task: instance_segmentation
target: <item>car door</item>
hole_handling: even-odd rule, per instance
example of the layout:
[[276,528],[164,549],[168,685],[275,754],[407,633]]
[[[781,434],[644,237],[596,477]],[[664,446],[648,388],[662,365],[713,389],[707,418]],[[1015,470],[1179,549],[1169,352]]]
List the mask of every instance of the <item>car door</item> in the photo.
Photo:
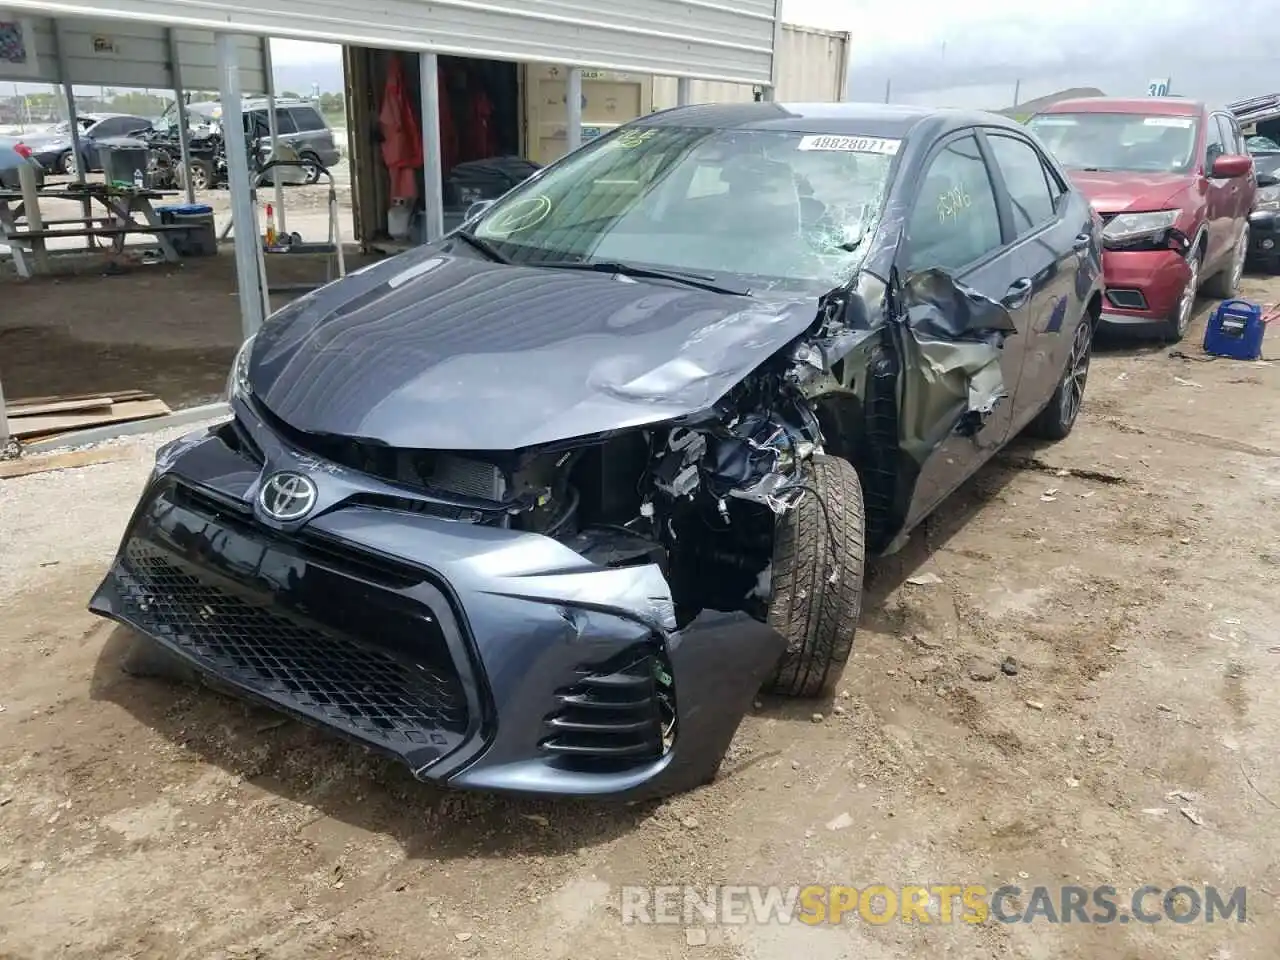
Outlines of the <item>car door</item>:
[[[1016,328],[1025,328],[1029,298],[1023,297],[1018,266],[1008,254],[995,184],[974,128],[946,136],[933,146],[912,189],[914,196],[895,264],[901,277],[929,268],[941,268],[962,284],[993,300],[1008,300]],[[976,433],[965,435],[953,431],[926,457],[918,474],[906,524],[913,525],[993,454],[1007,438],[1012,420],[1012,404],[1001,400]],[[1019,333],[1008,337],[1001,353],[1001,371],[1007,389],[1018,382],[1024,349]]]
[[1027,281],[1026,298],[1016,335],[1005,346],[1022,354],[1021,369],[1015,382],[1005,378],[1012,409],[1010,435],[1020,430],[1038,413],[1055,388],[1068,357],[1077,320],[1083,315],[1091,286],[1087,277],[1092,233],[1087,209],[1071,210],[1070,192],[1033,142],[1012,131],[991,128],[982,132],[997,179],[997,196],[1007,205],[1014,238],[1006,253],[1019,279]]
[[[1254,202],[1256,190],[1256,175],[1252,170],[1247,176],[1232,179],[1233,199],[1231,237],[1235,238],[1246,225]],[[1219,118],[1228,154],[1249,155],[1237,119],[1228,114],[1220,114]]]
[[1219,265],[1234,239],[1231,230],[1236,197],[1233,187],[1233,178],[1223,178],[1212,176],[1213,165],[1217,158],[1229,152],[1217,114],[1210,114],[1206,121],[1204,170],[1206,205],[1206,216],[1209,238],[1205,267],[1201,275],[1206,277]]

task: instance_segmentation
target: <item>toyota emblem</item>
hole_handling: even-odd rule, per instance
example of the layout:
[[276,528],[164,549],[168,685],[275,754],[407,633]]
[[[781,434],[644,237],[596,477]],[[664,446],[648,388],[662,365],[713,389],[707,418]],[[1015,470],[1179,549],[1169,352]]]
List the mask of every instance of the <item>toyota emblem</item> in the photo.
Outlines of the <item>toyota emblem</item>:
[[269,517],[281,522],[294,521],[303,518],[314,508],[318,493],[316,486],[309,478],[299,473],[286,471],[273,474],[264,482],[259,495],[259,503],[262,509]]

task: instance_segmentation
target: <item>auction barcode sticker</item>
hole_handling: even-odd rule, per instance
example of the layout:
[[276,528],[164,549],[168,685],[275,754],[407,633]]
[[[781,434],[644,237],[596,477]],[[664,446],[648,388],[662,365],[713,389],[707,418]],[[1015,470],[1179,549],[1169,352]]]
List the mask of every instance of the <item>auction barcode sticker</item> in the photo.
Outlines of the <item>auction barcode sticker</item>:
[[811,135],[802,137],[796,149],[804,151],[833,151],[893,155],[897,154],[902,140],[871,137],[824,135]]
[[1187,129],[1191,128],[1193,124],[1193,118],[1187,117],[1149,116],[1143,120],[1144,125],[1161,127]]

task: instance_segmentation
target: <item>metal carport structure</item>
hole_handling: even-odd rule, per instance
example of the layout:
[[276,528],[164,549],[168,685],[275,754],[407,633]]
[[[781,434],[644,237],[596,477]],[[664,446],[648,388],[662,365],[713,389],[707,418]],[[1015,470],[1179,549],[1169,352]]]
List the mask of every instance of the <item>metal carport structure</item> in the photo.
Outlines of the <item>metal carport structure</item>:
[[[376,6],[362,6],[346,0],[260,0],[252,6],[231,0],[115,0],[110,10],[94,0],[0,0],[2,7],[18,17],[49,17],[58,26],[81,20],[182,31],[204,31],[215,35],[217,73],[226,129],[239,129],[241,96],[246,87],[240,61],[243,37],[271,37],[416,51],[422,58],[422,109],[428,242],[443,234],[439,132],[439,94],[435,59],[441,54],[530,63],[556,63],[568,67],[568,145],[571,150],[581,144],[581,71],[586,68],[680,77],[681,103],[687,98],[688,79],[759,85],[770,99],[779,72],[775,52],[782,29],[781,0],[630,0],[606,4],[585,0],[383,0]],[[265,319],[256,230],[234,230],[237,282],[244,335],[254,333]],[[239,136],[226,138],[234,224],[253,223],[246,145]],[[7,439],[7,423],[0,398],[0,449]]]

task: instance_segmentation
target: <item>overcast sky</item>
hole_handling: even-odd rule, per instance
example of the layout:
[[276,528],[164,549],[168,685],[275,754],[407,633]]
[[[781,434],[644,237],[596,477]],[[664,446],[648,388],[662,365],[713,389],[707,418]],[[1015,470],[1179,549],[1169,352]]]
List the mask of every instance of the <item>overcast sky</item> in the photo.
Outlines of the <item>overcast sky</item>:
[[[1280,13],[1272,0],[1075,0],[1047,5],[1015,0],[784,0],[784,17],[791,23],[852,31],[852,92],[858,99],[883,100],[887,80],[894,101],[995,108],[1011,105],[1018,80],[1022,102],[1071,86],[1094,86],[1111,95],[1145,95],[1148,80],[1170,76],[1174,93],[1223,102],[1280,88]],[[334,47],[275,40],[273,47],[278,63],[301,65],[309,61],[337,59]]]
[[[889,80],[893,101],[993,108],[1010,106],[1019,80],[1022,102],[1072,86],[1094,86],[1111,95],[1144,95],[1148,80],[1170,76],[1174,93],[1221,102],[1280,89],[1280,13],[1273,0],[1082,0],[1044,5],[1025,0],[784,0],[784,18],[789,22],[852,32],[852,92],[857,99],[882,101]],[[315,81],[328,80],[341,68],[337,46],[277,39],[272,44],[274,57],[292,82],[300,83],[316,68]]]

